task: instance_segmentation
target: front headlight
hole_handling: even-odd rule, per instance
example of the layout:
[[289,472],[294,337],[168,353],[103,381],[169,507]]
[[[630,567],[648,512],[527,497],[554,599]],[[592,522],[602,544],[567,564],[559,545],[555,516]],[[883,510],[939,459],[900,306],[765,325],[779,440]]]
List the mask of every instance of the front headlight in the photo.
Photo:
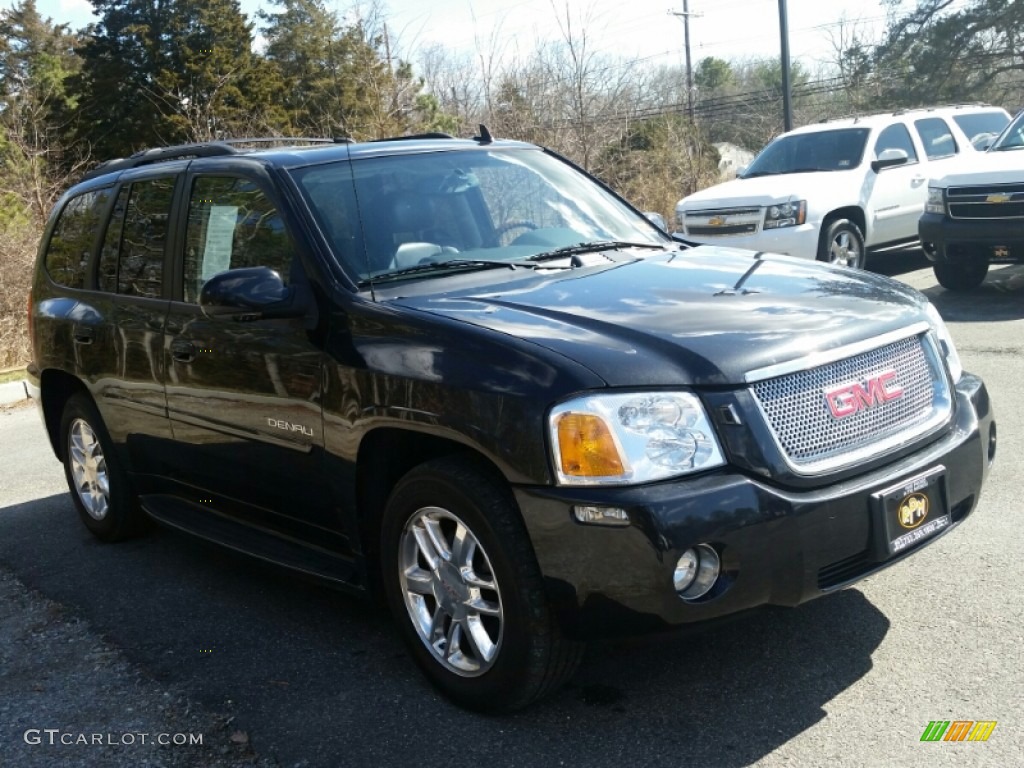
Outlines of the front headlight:
[[597,393],[570,400],[553,408],[548,418],[556,474],[560,485],[619,485],[644,483],[714,468],[725,463],[712,427],[698,398],[687,392],[650,392],[646,393],[613,394]]
[[798,200],[769,206],[766,210],[765,214],[764,229],[771,229],[795,226],[804,224],[806,220],[807,200]]
[[945,215],[945,204],[942,188],[929,187],[925,207],[925,212]]
[[935,307],[929,302],[926,309],[930,322],[939,342],[940,348],[947,362],[954,384],[960,381],[963,371],[963,367],[951,336],[943,320]]

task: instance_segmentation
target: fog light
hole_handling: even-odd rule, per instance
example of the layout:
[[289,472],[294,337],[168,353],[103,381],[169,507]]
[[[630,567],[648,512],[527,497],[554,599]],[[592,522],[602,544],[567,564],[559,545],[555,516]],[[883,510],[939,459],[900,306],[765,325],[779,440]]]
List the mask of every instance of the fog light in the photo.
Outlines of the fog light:
[[578,521],[582,523],[613,526],[629,526],[629,516],[624,508],[612,507],[575,505],[573,509],[574,515]]
[[706,544],[701,544],[694,548],[688,549],[680,556],[673,574],[673,584],[680,597],[686,600],[698,599],[708,593],[714,585],[720,574],[720,559],[715,549]]

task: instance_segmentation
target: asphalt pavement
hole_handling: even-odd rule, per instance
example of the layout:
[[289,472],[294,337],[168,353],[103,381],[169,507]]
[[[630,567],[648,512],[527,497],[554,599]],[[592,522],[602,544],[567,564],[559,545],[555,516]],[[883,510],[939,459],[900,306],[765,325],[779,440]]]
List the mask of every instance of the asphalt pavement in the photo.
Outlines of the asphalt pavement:
[[[987,380],[999,423],[999,454],[978,509],[960,528],[913,557],[838,594],[793,609],[761,612],[695,636],[672,635],[594,644],[573,683],[551,698],[513,717],[483,717],[460,710],[436,695],[409,659],[388,619],[359,601],[167,530],[119,545],[100,545],[79,524],[34,407],[0,410],[0,678],[0,766],[94,765],[433,766],[851,766],[1015,766],[1024,754],[1024,559],[1022,552],[1024,509],[1018,476],[1024,451],[1024,416],[1017,407],[1024,368],[1024,266],[994,270],[979,291],[957,296],[940,289],[919,254],[909,253],[873,265],[928,293],[948,322],[966,367]],[[203,746],[102,745],[27,744],[26,730],[59,729],[61,734],[202,733]],[[997,721],[987,742],[920,742],[924,728],[933,720]],[[58,656],[54,645],[77,649]]]

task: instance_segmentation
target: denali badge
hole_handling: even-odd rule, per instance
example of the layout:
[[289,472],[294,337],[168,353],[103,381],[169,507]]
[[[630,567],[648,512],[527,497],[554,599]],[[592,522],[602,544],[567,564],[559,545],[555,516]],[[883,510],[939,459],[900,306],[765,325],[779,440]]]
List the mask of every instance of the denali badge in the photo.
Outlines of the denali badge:
[[903,395],[904,391],[896,382],[896,371],[890,370],[869,378],[862,382],[856,382],[824,391],[824,395],[832,416],[837,419],[845,418],[865,409],[871,408],[899,398]]
[[291,432],[300,432],[308,436],[312,437],[314,433],[312,429],[304,425],[298,424],[294,424],[286,421],[270,418],[266,419],[268,426]]

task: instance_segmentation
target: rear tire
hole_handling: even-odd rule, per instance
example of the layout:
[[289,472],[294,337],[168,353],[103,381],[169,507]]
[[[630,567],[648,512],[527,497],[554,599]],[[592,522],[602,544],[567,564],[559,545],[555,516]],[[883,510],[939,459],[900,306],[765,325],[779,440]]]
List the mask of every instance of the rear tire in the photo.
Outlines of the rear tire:
[[961,262],[937,262],[933,264],[934,273],[939,284],[947,290],[962,292],[972,290],[981,285],[987,274],[989,267],[988,258],[978,258],[973,260]]
[[382,526],[382,572],[388,604],[413,657],[431,682],[455,703],[480,712],[505,712],[518,709],[558,688],[572,676],[582,656],[583,645],[563,636],[547,603],[539,565],[511,493],[500,478],[468,457],[445,457],[417,466],[398,482],[387,503]]
[[127,475],[113,449],[113,445],[105,426],[92,400],[79,392],[68,399],[63,412],[60,431],[65,473],[73,502],[86,528],[99,539],[106,542],[120,541],[141,534],[147,526],[148,519],[139,507]]
[[846,219],[837,219],[826,223],[820,238],[817,259],[834,265],[854,269],[863,269],[866,262],[866,255],[863,235],[858,227],[853,221]]

